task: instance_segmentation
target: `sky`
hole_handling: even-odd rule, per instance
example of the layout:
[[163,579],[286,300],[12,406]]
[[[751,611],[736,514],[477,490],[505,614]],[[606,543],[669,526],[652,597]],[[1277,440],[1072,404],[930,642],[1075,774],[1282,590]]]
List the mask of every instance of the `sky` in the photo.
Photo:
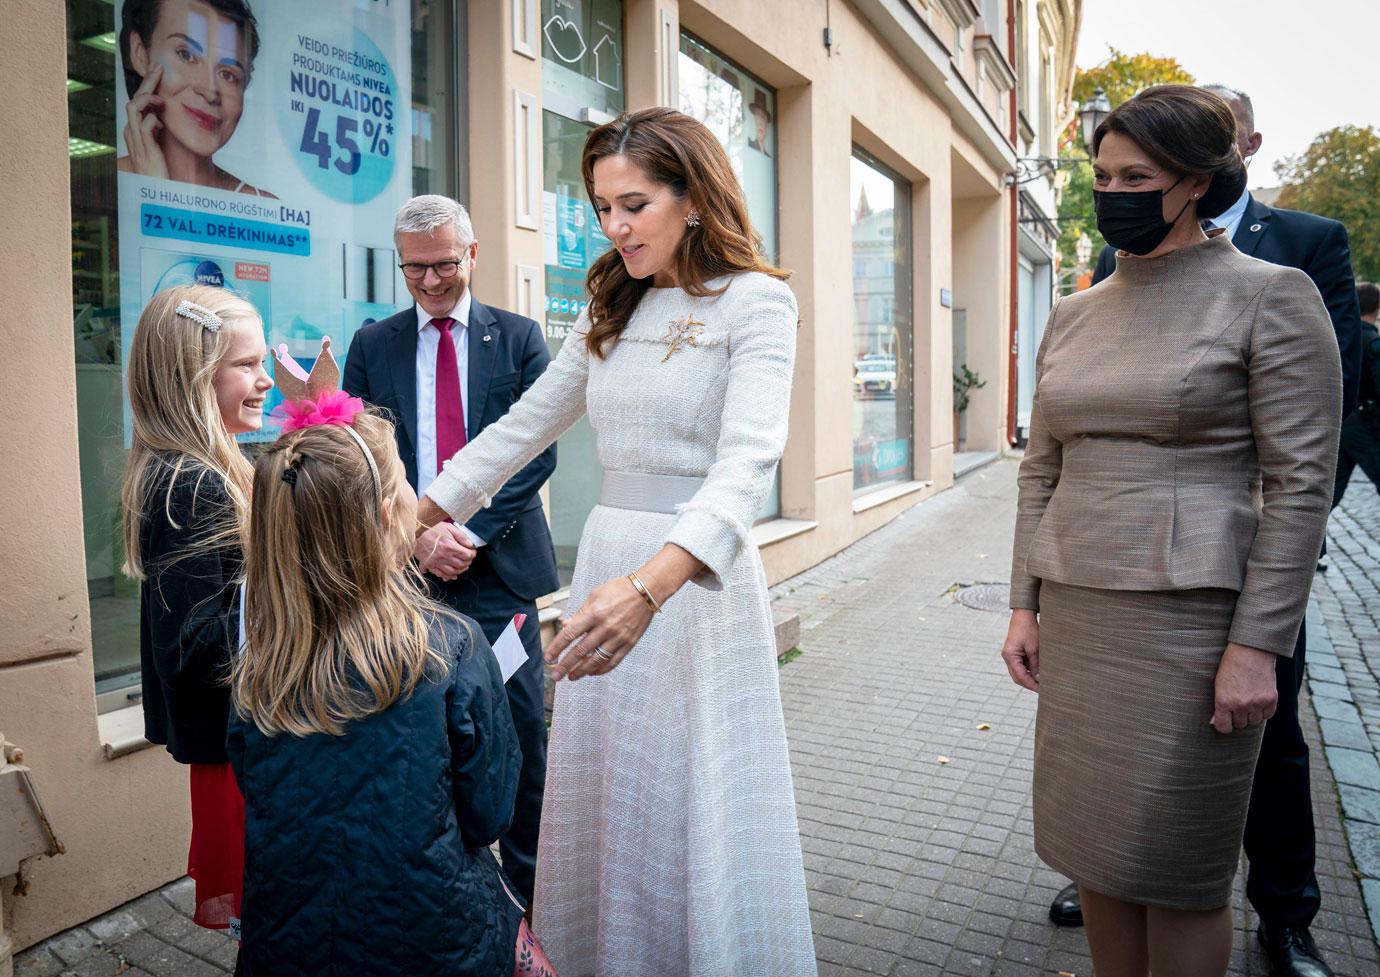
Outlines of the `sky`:
[[1380,0],[1162,0],[1151,4],[1129,3],[1124,0],[1084,0],[1077,58],[1078,67],[1093,67],[1107,58],[1109,44],[1128,53],[1145,53],[1176,58],[1199,82],[1217,82],[1249,93],[1254,103],[1257,130],[1265,137],[1260,152],[1250,165],[1250,188],[1277,186],[1273,163],[1283,157],[1303,152],[1317,134],[1343,124],[1380,126]]

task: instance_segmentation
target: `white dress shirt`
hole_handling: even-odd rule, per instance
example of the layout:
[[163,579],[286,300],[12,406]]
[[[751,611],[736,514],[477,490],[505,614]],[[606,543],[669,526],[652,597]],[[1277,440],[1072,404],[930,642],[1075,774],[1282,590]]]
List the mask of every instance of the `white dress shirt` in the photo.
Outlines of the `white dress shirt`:
[[1225,211],[1216,217],[1208,219],[1214,227],[1226,229],[1228,239],[1234,238],[1250,200],[1249,190],[1244,190],[1238,200]]
[[[451,318],[456,322],[451,331],[451,338],[455,345],[461,395],[466,414],[466,434],[469,441],[468,337],[467,330],[472,302],[471,292],[467,288],[459,303],[445,316],[433,317],[420,306],[416,305],[418,337],[415,366],[417,415],[417,495],[424,495],[445,459],[437,459],[436,406],[436,369],[441,331],[432,324],[432,318]],[[465,527],[460,527],[478,547],[486,543]]]

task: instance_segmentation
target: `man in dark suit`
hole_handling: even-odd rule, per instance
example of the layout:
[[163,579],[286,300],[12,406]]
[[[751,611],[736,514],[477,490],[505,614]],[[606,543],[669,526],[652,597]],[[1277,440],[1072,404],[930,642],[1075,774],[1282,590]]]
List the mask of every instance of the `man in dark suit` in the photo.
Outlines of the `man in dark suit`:
[[[1277,660],[1278,703],[1276,713],[1266,724],[1243,840],[1249,864],[1247,893],[1260,918],[1259,937],[1276,977],[1332,977],[1308,930],[1322,902],[1315,872],[1315,841],[1309,785],[1308,751],[1298,719],[1298,695],[1304,674],[1306,629],[1301,626],[1293,657]],[[1209,223],[1226,229],[1237,249],[1262,260],[1303,270],[1313,280],[1327,308],[1336,333],[1342,364],[1344,417],[1357,406],[1362,348],[1361,326],[1346,230],[1340,222],[1311,214],[1267,207],[1244,190],[1239,201]],[[1229,102],[1237,121],[1238,149],[1247,161],[1259,150],[1263,137],[1254,128],[1253,109],[1248,95],[1216,84],[1206,87]],[[1082,925],[1082,915],[1076,885],[1062,889],[1049,909],[1052,920],[1061,925]],[[1107,245],[1100,254],[1093,279],[1094,286],[1115,272],[1115,250]]]
[[1380,287],[1370,281],[1357,284],[1357,293],[1362,323],[1364,354],[1360,387],[1360,405],[1343,423],[1337,474],[1332,504],[1334,508],[1341,502],[1355,468],[1359,465],[1376,488],[1380,490],[1380,334],[1377,330],[1377,316],[1380,312]]
[[[537,322],[477,302],[468,288],[479,250],[468,215],[460,203],[445,197],[429,195],[408,200],[396,217],[395,238],[403,273],[416,304],[359,330],[345,360],[343,386],[349,393],[389,412],[396,426],[398,450],[419,497],[454,453],[503,415],[544,371],[551,357]],[[436,598],[474,619],[492,644],[519,612],[527,615],[520,634],[530,659],[506,683],[509,703],[524,759],[511,826],[499,843],[504,870],[531,904],[546,764],[546,737],[539,619],[534,600],[559,588],[554,550],[538,491],[557,465],[554,444],[510,480],[487,507],[461,527],[445,521],[418,537],[413,553]]]

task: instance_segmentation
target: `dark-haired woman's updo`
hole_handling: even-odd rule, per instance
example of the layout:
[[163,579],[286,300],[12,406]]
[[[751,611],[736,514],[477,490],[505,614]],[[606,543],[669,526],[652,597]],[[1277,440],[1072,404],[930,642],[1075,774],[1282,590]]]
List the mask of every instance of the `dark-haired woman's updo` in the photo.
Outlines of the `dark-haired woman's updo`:
[[1097,156],[1103,138],[1110,132],[1119,133],[1133,142],[1159,165],[1173,172],[1184,175],[1211,174],[1212,181],[1201,199],[1196,202],[1199,219],[1216,217],[1228,209],[1241,195],[1246,186],[1247,173],[1237,145],[1235,117],[1226,101],[1212,91],[1187,85],[1167,84],[1147,88],[1113,110],[1096,130],[1093,140],[1093,155]]

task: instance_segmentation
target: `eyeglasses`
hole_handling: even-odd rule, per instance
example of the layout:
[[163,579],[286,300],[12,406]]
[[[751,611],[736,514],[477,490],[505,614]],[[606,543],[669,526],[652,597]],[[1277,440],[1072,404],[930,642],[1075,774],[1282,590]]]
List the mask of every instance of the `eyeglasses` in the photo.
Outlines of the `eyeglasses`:
[[410,280],[420,280],[424,278],[428,270],[434,270],[439,277],[444,279],[453,277],[459,269],[460,262],[455,260],[449,260],[429,264],[412,262],[399,264],[399,267],[406,278]]

